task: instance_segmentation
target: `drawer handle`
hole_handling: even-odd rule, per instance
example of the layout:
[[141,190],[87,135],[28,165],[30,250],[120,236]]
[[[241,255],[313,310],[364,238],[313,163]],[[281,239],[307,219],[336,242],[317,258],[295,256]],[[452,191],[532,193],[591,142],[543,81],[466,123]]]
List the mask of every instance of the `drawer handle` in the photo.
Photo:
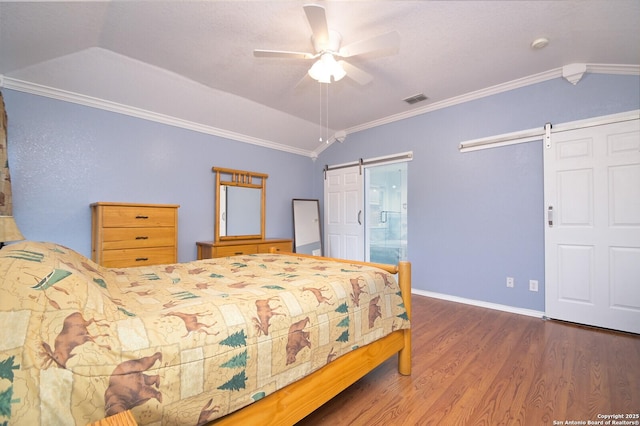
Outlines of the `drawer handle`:
[[146,261],[150,260],[146,257],[139,257],[135,259],[136,262],[141,261]]
[[244,253],[242,252],[236,252],[233,254],[237,255],[241,255]]
[[134,218],[139,219],[148,219],[149,217],[150,216],[142,215],[138,215]]
[[138,240],[145,240],[149,238],[148,236],[136,236],[135,239]]

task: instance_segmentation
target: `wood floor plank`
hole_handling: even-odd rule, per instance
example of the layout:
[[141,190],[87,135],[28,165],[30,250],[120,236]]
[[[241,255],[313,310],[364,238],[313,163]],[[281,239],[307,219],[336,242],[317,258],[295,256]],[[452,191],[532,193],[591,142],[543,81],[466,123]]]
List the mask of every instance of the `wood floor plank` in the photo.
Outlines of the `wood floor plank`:
[[530,324],[523,331],[517,344],[514,348],[513,354],[522,354],[522,356],[510,356],[503,366],[501,370],[496,373],[495,379],[488,389],[481,397],[472,415],[475,424],[488,425],[510,425],[523,424],[523,420],[520,415],[527,394],[534,376],[528,372],[537,368],[535,355],[539,349],[541,342],[541,338],[538,328]]
[[570,349],[568,329],[554,329],[548,338],[541,354],[542,360],[539,370],[546,374],[535,374],[535,379],[525,402],[526,412],[526,422],[538,421],[547,424],[552,421],[566,418],[567,402],[569,394],[569,379],[567,375],[573,364],[573,358],[567,355]]
[[637,413],[640,409],[640,403],[638,402],[637,395],[640,389],[640,382],[637,375],[633,374],[640,363],[640,347],[632,336],[628,335],[621,335],[612,342],[597,342],[598,346],[603,345],[608,345],[608,349],[607,353],[609,356],[606,363],[612,408],[621,413]]
[[412,302],[413,367],[411,376],[399,376],[395,356],[300,422],[297,426],[326,425],[489,425],[552,425],[553,421],[578,420],[598,420],[597,414],[640,413],[640,336],[580,326],[507,313],[414,295]]
[[433,405],[427,416],[423,416],[419,421],[424,424],[468,424],[473,410],[455,409],[462,407],[473,407],[475,401],[485,393],[489,385],[494,379],[496,373],[505,362],[514,347],[516,337],[501,326],[502,320],[498,315],[493,322],[488,318],[482,325],[478,325],[479,330],[466,339],[466,346],[460,347],[456,346],[456,354],[465,361],[459,363],[454,371],[455,376],[445,382],[446,390]]

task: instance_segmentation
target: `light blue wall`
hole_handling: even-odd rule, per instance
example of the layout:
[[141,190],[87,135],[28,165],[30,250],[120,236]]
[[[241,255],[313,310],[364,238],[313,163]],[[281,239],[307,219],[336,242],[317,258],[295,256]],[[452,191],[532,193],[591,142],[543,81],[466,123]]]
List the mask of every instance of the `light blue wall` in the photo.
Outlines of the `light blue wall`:
[[[179,204],[179,260],[184,261],[195,259],[195,241],[213,238],[214,176],[210,169],[213,165],[268,173],[267,234],[272,237],[292,237],[291,198],[323,198],[322,166],[413,150],[415,158],[409,165],[409,258],[413,263],[413,286],[418,289],[534,310],[544,311],[544,223],[542,149],[539,141],[463,154],[458,151],[460,141],[542,126],[547,122],[559,123],[640,108],[640,79],[636,76],[611,76],[588,74],[576,86],[559,79],[507,92],[349,135],[344,144],[332,144],[315,163],[308,158],[51,99],[3,89],[9,120],[9,155],[14,191],[14,214],[22,232],[30,239],[59,242],[90,256],[90,203],[97,201],[119,201]],[[540,292],[528,292],[528,279],[540,280]],[[507,274],[516,278],[516,288],[508,289],[505,284]]]
[[[322,167],[326,164],[337,164],[412,150],[415,158],[409,163],[408,257],[412,264],[413,288],[521,308],[544,311],[544,238],[543,155],[541,141],[461,154],[457,148],[461,141],[544,126],[546,122],[559,123],[632,110],[640,108],[640,79],[636,76],[612,76],[588,74],[575,86],[560,78],[447,108],[349,135],[343,144],[335,143],[321,154],[315,165],[315,197],[322,199]],[[538,279],[540,292],[534,293],[528,290],[529,279]],[[516,286],[512,289],[506,287],[506,276],[515,277]]]
[[310,158],[208,135],[115,113],[10,90],[2,89],[8,116],[9,157],[14,196],[14,215],[21,231],[27,239],[58,242],[91,257],[91,229],[90,202],[110,201],[179,204],[179,261],[188,261],[196,258],[196,241],[213,240],[214,188],[215,176],[211,170],[212,165],[267,173],[267,237],[293,237],[291,198],[310,198],[313,184]]

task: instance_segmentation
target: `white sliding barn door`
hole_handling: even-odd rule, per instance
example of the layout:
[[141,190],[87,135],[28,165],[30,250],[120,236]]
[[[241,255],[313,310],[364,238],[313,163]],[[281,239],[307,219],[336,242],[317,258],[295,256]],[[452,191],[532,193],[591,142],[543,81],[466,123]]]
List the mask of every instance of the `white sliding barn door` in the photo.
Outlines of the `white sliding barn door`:
[[544,189],[547,214],[545,225],[545,289],[546,315],[551,318],[631,332],[640,333],[640,120],[635,120],[551,134],[551,148],[544,148]]
[[364,260],[364,212],[363,181],[360,166],[349,167],[334,169],[326,171],[324,192],[325,228],[325,256],[354,260]]

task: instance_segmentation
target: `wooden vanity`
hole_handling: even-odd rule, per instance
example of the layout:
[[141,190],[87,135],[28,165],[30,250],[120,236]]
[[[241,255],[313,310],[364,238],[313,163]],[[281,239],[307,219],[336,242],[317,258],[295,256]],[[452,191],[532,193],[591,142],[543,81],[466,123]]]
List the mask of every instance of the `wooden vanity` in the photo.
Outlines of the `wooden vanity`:
[[266,208],[266,184],[267,174],[226,168],[212,167],[213,171],[216,175],[215,192],[215,208],[214,241],[197,241],[197,260],[221,257],[261,253],[269,253],[273,249],[283,252],[293,252],[293,239],[265,238]]
[[269,253],[273,247],[278,252],[292,252],[292,239],[252,239],[250,240],[223,241],[217,243],[214,241],[197,242],[197,256],[198,260],[205,259],[238,255],[262,253]]

